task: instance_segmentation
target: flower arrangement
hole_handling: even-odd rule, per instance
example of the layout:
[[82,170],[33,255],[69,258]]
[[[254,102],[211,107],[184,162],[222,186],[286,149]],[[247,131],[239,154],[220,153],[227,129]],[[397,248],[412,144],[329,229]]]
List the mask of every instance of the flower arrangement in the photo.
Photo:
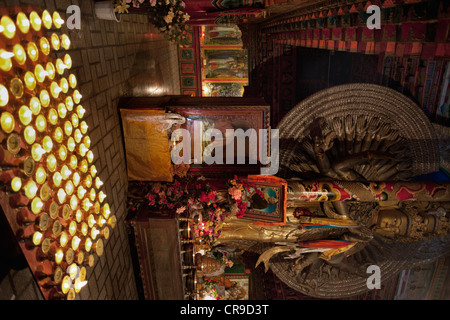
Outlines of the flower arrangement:
[[189,14],[184,12],[185,4],[182,0],[119,0],[115,5],[115,11],[118,13],[126,13],[133,12],[133,9],[141,9],[137,12],[147,14],[151,22],[168,40],[181,45],[187,44],[191,41],[190,38],[191,29],[190,25],[186,24],[190,18]]
[[248,200],[246,194],[252,192],[260,192],[253,184],[240,180],[236,177],[228,181],[225,188],[218,189],[211,186],[209,182],[202,177],[194,178],[188,174],[184,179],[176,180],[172,183],[149,183],[139,182],[136,187],[136,191],[129,194],[135,194],[138,189],[142,195],[141,197],[131,198],[129,204],[131,210],[135,210],[140,206],[145,205],[160,211],[165,211],[170,210],[182,217],[188,217],[192,218],[190,225],[191,234],[193,239],[201,240],[203,245],[211,247],[220,236],[223,228],[223,222],[226,217],[233,215],[237,217],[243,217],[248,206]]

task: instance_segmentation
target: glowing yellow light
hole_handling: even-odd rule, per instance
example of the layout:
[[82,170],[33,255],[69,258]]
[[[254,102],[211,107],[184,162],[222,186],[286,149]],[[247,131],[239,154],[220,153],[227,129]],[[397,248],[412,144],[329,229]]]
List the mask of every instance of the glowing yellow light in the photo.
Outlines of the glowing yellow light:
[[106,219],[105,219],[101,216],[99,216],[97,222],[97,224],[101,227],[106,223]]
[[91,228],[98,222],[95,219],[94,215],[92,214],[90,214],[87,221],[90,228]]
[[86,236],[88,233],[89,228],[86,222],[82,222],[81,227],[81,232],[83,236]]
[[76,195],[72,195],[71,199],[70,200],[70,206],[72,210],[76,210],[76,209],[78,206],[78,197],[77,199]]
[[0,51],[0,69],[7,72],[7,71],[11,70],[12,67],[11,56],[12,58],[11,53],[10,53],[2,49]]
[[60,27],[61,29],[61,27],[64,22],[64,20],[62,19],[57,11],[54,11],[52,16],[53,20],[53,23],[55,27],[59,29]]
[[5,37],[9,39],[11,39],[14,37],[16,29],[14,22],[7,16],[3,16],[0,21],[0,24],[2,28],[2,32]]
[[44,150],[48,153],[50,153],[53,147],[53,142],[50,136],[49,137],[48,135],[43,138],[42,143]]
[[45,55],[49,55],[50,53],[50,48],[51,50],[50,44],[47,38],[45,37],[41,37],[39,41],[39,43],[40,51]]
[[73,113],[71,117],[71,120],[72,124],[75,128],[78,127],[79,123],[79,121],[78,117],[76,113]]
[[67,110],[72,111],[73,109],[74,103],[72,97],[68,96],[67,98],[66,96],[65,102],[67,109]]
[[66,121],[64,124],[64,131],[67,136],[71,136],[71,135],[73,131],[73,127],[71,122],[70,121]]
[[91,165],[90,169],[90,173],[92,177],[95,177],[97,173],[97,170],[95,165]]
[[94,202],[96,198],[96,193],[95,189],[91,188],[89,194],[89,196],[90,200]]
[[80,129],[76,129],[74,132],[74,138],[76,143],[80,143],[83,137],[83,134],[82,134]]
[[53,175],[53,184],[57,187],[59,187],[61,184],[62,180],[62,176],[59,172],[55,172]]
[[82,211],[79,209],[76,211],[75,218],[78,223],[81,223],[82,222],[84,217]]
[[24,105],[20,107],[18,113],[20,122],[24,125],[26,126],[27,125],[32,121],[32,117],[33,115],[31,111],[27,106]]
[[50,14],[47,10],[44,10],[42,14],[42,22],[45,28],[47,29],[51,29],[52,25],[52,18]]
[[58,113],[54,108],[50,108],[48,112],[47,118],[49,123],[52,125],[57,125],[58,121]]
[[46,67],[46,69],[48,76],[49,79],[52,80],[54,79],[56,72],[55,66],[51,62],[47,62]]
[[83,120],[80,124],[80,129],[83,134],[86,134],[88,129],[88,126],[86,122],[84,121]]
[[36,170],[35,175],[35,179],[38,184],[44,184],[46,180],[47,174],[46,175],[46,170],[42,167],[38,167]]
[[60,127],[56,127],[53,132],[53,138],[57,143],[61,143],[63,140],[63,131]]
[[85,187],[90,188],[92,185],[92,177],[90,175],[86,175],[85,179],[84,179],[83,183]]
[[79,155],[80,154],[83,158],[89,150],[82,142],[79,146],[78,151]]
[[6,133],[10,133],[14,130],[15,126],[15,122],[14,118],[12,114],[8,112],[3,112],[1,115],[0,119],[0,123],[2,130]]
[[66,107],[64,103],[59,103],[58,106],[58,114],[60,118],[64,119],[66,116],[67,115],[67,111]]
[[73,95],[73,101],[77,104],[79,104],[82,98],[82,96],[78,90],[74,90]]
[[70,265],[68,269],[68,273],[71,279],[74,280],[76,279],[74,278],[77,278],[79,268],[78,267],[75,263],[74,263]]
[[67,69],[67,67],[64,63],[59,57],[56,61],[55,65],[57,73],[61,75],[64,73],[65,69]]
[[73,137],[69,137],[67,141],[67,147],[69,151],[69,152],[73,152],[75,150],[76,144],[76,143]]
[[70,74],[68,77],[69,84],[72,89],[75,89],[77,85],[77,80],[75,75],[74,74]]
[[83,107],[82,105],[78,105],[76,109],[77,115],[79,119],[82,119],[83,118],[86,111]]
[[14,58],[16,62],[20,65],[23,65],[26,61],[26,55],[25,50],[20,44],[16,44],[13,48]]
[[110,208],[108,203],[105,203],[101,210],[102,214],[105,219],[109,219],[108,218],[110,214],[111,213]]
[[24,193],[25,191],[25,196],[30,199],[33,199],[36,195],[38,188],[36,184],[33,180],[29,180],[23,187]]
[[41,109],[41,105],[40,100],[36,97],[32,97],[30,100],[29,107],[33,115],[37,116],[40,113]]
[[83,287],[87,284],[87,281],[81,281],[78,277],[75,281],[74,288],[75,292],[78,293],[80,292]]
[[61,45],[65,50],[68,50],[70,48],[71,42],[69,37],[65,34],[61,35],[61,41],[60,39]]
[[107,222],[110,227],[114,229],[116,225],[117,221],[115,216],[111,216],[108,220],[108,222]]
[[23,12],[21,12],[17,14],[16,20],[16,24],[19,29],[23,34],[27,34],[29,32],[30,26],[30,22],[27,17]]
[[34,11],[33,10],[30,14],[30,19],[31,26],[35,31],[39,31],[41,29],[42,21],[38,14]]
[[32,158],[36,161],[40,161],[42,157],[45,153],[45,149],[43,149],[41,145],[38,143],[34,143],[32,146],[31,152]]
[[65,191],[61,188],[59,190],[58,188],[57,195],[58,201],[61,205],[62,204],[65,202],[66,196],[67,196]]
[[50,96],[47,90],[43,89],[44,90],[41,90],[39,97],[41,104],[44,107],[48,107],[50,103]]
[[83,139],[84,146],[85,145],[88,149],[91,145],[91,140],[89,136],[85,136]]
[[37,231],[33,233],[32,240],[33,244],[37,246],[41,243],[43,236],[44,235],[40,232]]
[[47,121],[45,117],[41,114],[36,117],[35,124],[36,129],[40,132],[44,132],[46,130],[47,126]]
[[33,61],[37,61],[39,54],[38,49],[35,43],[33,42],[28,42],[27,47],[27,53],[29,58]]
[[98,189],[100,189],[103,184],[103,183],[99,177],[96,177],[95,182],[95,187]]
[[[57,249],[56,253],[55,254],[55,262],[58,264],[60,264],[62,261],[64,257],[64,251],[63,253],[62,249]],[[65,279],[70,277],[66,276],[63,280],[63,288],[65,289],[62,290],[66,290],[65,287],[67,286],[67,280],[64,280]],[[67,289],[66,293],[67,293],[68,289]]]
[[11,188],[14,192],[18,192],[22,187],[22,182],[21,178],[16,176],[17,177],[13,177],[13,179],[11,181]]
[[90,235],[93,240],[95,240],[98,235],[100,232],[97,228],[93,227],[91,230],[91,234]]
[[86,157],[89,163],[92,163],[94,159],[94,156],[92,151],[90,150],[86,153]]
[[71,155],[70,158],[69,163],[69,167],[74,170],[76,170],[77,169],[77,165],[78,161],[76,155]]
[[50,92],[52,96],[56,99],[58,98],[62,90],[56,82],[52,82],[50,86]]
[[77,195],[78,199],[82,200],[83,199],[86,192],[86,189],[84,187],[80,186],[77,189]]
[[53,33],[50,38],[50,41],[52,48],[56,51],[60,49],[60,42],[59,38],[57,34]]
[[34,73],[36,80],[40,83],[44,82],[45,81],[45,77],[49,74],[47,72],[41,64],[37,64],[35,67]]
[[92,240],[89,238],[87,238],[85,242],[85,251],[88,252],[91,250],[92,246]]
[[77,229],[77,225],[76,221],[72,220],[69,225],[69,233],[72,237],[73,236],[76,234]]
[[62,59],[64,59],[64,63],[69,70],[72,66],[72,60],[69,54],[65,54],[64,58]]
[[70,176],[72,174],[71,170],[66,166],[68,165],[63,165],[61,169],[61,174],[64,180],[67,180]]
[[39,197],[36,197],[32,200],[31,204],[31,208],[32,212],[36,215],[40,213],[44,206],[44,204],[40,198]]
[[86,173],[88,170],[88,164],[86,160],[84,159],[80,162],[79,166],[79,170],[84,173]]
[[98,199],[100,202],[101,203],[103,202],[106,197],[106,193],[105,195],[103,191],[100,191],[98,194]]
[[74,236],[72,239],[72,243],[71,245],[72,249],[76,251],[77,250],[78,250],[81,240],[78,236]]
[[67,148],[63,145],[61,145],[58,151],[58,155],[60,159],[60,160],[65,161],[67,157]]
[[36,133],[33,127],[32,126],[29,126],[25,127],[23,135],[24,135],[24,138],[27,144],[31,145],[35,142],[36,138]]
[[66,194],[70,196],[74,191],[74,185],[72,181],[70,180],[66,182],[65,189]]
[[9,95],[8,91],[4,85],[0,84],[0,107],[3,107],[7,105],[9,100]]
[[56,157],[52,154],[49,154],[47,158],[47,168],[50,172],[54,172],[56,169],[57,165],[57,161]]
[[68,241],[68,236],[66,232],[62,232],[60,236],[60,243],[61,247],[65,247],[67,245]]
[[28,71],[25,74],[24,78],[24,82],[26,86],[29,90],[34,90],[36,86],[36,79],[32,72]]

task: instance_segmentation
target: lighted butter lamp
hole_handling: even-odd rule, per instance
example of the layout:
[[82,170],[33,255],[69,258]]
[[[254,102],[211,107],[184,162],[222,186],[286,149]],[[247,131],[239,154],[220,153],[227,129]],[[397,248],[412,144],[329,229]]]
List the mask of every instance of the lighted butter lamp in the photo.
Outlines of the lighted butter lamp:
[[89,192],[89,199],[93,202],[95,202],[96,198],[96,192],[94,188],[91,188]]
[[82,96],[78,90],[76,89],[75,89],[72,96],[73,97],[73,101],[77,104],[79,104],[82,98]]
[[87,284],[87,281],[81,281],[78,277],[75,281],[74,285],[74,289],[76,293],[79,293],[83,287]]
[[32,91],[35,89],[36,85],[36,79],[33,73],[29,71],[27,71],[24,76],[24,81],[25,85],[28,89]]
[[41,185],[45,183],[47,176],[47,174],[45,168],[41,167],[38,167],[35,171],[35,180],[37,183]]
[[86,156],[86,155],[89,150],[83,143],[81,143],[78,148],[77,151],[79,155],[83,157]]
[[57,11],[54,11],[52,15],[52,18],[54,26],[59,30],[64,22],[64,21],[61,17]]
[[48,74],[48,78],[51,80],[53,80],[55,76],[56,72],[56,69],[52,62],[47,62],[46,66],[46,70]]
[[51,48],[50,43],[46,37],[41,37],[39,40],[39,46],[40,50],[44,55],[48,56],[50,53]]
[[57,160],[54,154],[49,154],[46,160],[47,168],[50,172],[54,172],[56,170],[57,166]]
[[72,237],[76,235],[77,229],[77,224],[75,220],[72,220],[69,224],[68,231],[69,233]]
[[14,54],[6,51],[2,49],[0,49],[0,69],[7,72],[11,70],[12,66],[11,56],[12,57],[14,56]]
[[12,19],[7,16],[2,16],[2,17],[0,20],[0,33],[2,33],[6,38],[11,39],[14,37],[16,29],[16,27]]
[[71,122],[69,121],[65,121],[64,126],[64,132],[67,136],[71,136],[73,131],[73,126]]
[[16,44],[13,48],[14,60],[20,65],[24,65],[26,61],[26,53],[24,48],[20,44]]
[[66,193],[64,190],[65,189],[59,188],[61,189],[58,189],[57,193],[57,197],[59,204],[64,204],[66,199],[67,194]]
[[64,119],[67,115],[67,109],[65,104],[63,103],[59,103],[57,109],[58,107],[58,116],[62,119]]
[[29,16],[29,20],[31,24],[32,29],[36,31],[40,31],[42,23],[42,21],[40,17],[37,13],[38,12],[32,11]]
[[54,140],[58,143],[62,143],[64,134],[62,129],[60,127],[56,127],[53,132],[52,136]]
[[51,99],[49,94],[47,90],[45,89],[44,89],[40,91],[39,97],[41,105],[45,108],[49,106],[50,102]]
[[19,242],[25,244],[25,245],[27,249],[31,249],[40,245],[42,241],[43,237],[43,235],[41,232],[37,231],[35,231],[32,235],[28,237],[22,236],[19,240]]
[[75,89],[77,85],[77,80],[75,75],[74,74],[70,74],[68,77],[69,84],[72,89]]
[[83,181],[83,185],[87,188],[90,188],[92,185],[92,178],[89,173],[88,175],[86,175]]
[[17,14],[16,20],[16,24],[19,29],[23,34],[27,34],[29,32],[30,26],[30,22],[27,17],[23,12],[21,12]]
[[32,111],[26,106],[24,105],[19,108],[18,114],[20,122],[22,125],[26,126],[31,123],[33,115]]
[[35,67],[34,74],[37,81],[37,82],[42,83],[44,82],[46,77],[48,74],[47,72],[41,64],[37,64]]
[[55,108],[50,108],[47,115],[47,119],[50,124],[54,126],[55,125],[57,125],[58,121],[58,113]]
[[59,237],[59,243],[62,248],[63,248],[68,244],[69,240],[68,234],[67,233],[63,231],[63,233],[62,231]]
[[92,151],[90,150],[86,153],[86,157],[89,163],[92,163],[94,159],[94,156]]
[[63,180],[67,180],[70,176],[72,173],[72,172],[68,167],[67,165],[63,165],[61,169],[61,173]]
[[44,132],[47,128],[47,121],[44,115],[41,114],[37,116],[35,122],[35,126],[38,132]]
[[77,189],[77,195],[78,199],[82,200],[84,197],[87,191],[86,190],[83,186],[79,186]]
[[20,79],[16,77],[17,78],[13,78],[10,83],[10,91],[13,95],[15,97],[18,99],[20,99],[23,95],[24,91],[23,87],[23,83]]
[[7,89],[6,88],[6,87],[1,84],[0,85],[0,107],[3,107],[7,105],[9,101],[9,94]]
[[37,162],[41,160],[42,157],[45,153],[45,149],[38,143],[34,143],[31,148],[31,155],[34,161],[35,160]]
[[16,176],[11,179],[10,185],[13,192],[19,192],[21,190],[22,186],[22,181],[20,177],[19,177]]
[[88,169],[88,163],[86,159],[84,159],[80,161],[79,166],[79,170],[84,173],[87,173]]
[[14,130],[15,126],[15,122],[14,118],[12,114],[6,111],[2,113],[0,117],[0,125],[2,130],[6,133],[10,133]]
[[65,69],[67,69],[67,67],[64,63],[60,58],[58,58],[55,63],[55,67],[58,74],[61,75],[64,73]]
[[57,152],[58,154],[59,159],[63,161],[65,161],[67,157],[67,148],[63,145],[61,145]]
[[82,200],[82,204],[81,205],[82,209],[86,212],[89,212],[90,209],[93,205],[88,198],[86,198]]
[[52,17],[48,11],[46,10],[44,10],[42,14],[42,23],[46,29],[51,29],[52,25]]
[[109,204],[107,203],[105,203],[102,208],[101,211],[102,214],[105,219],[108,219],[110,215],[111,211],[110,210]]
[[53,81],[50,85],[50,93],[53,98],[58,99],[59,95],[62,91],[61,87],[57,83]]
[[[67,195],[70,196],[73,194],[75,188],[73,182],[70,180],[66,182],[65,187],[66,188],[64,188]],[[75,207],[76,209],[76,206]]]
[[71,244],[71,248],[75,251],[77,251],[79,248],[81,241],[81,240],[78,236],[74,236],[72,239]]
[[30,100],[29,105],[30,111],[31,109],[32,114],[36,116],[39,115],[39,114],[41,110],[41,105],[40,101],[37,97],[33,96]]
[[32,181],[34,180],[30,180],[23,186],[22,190],[24,191],[26,197],[30,199],[30,200],[34,198],[36,196],[38,189],[36,182]]
[[65,100],[65,105],[66,103],[67,110],[72,111],[74,106],[74,104],[73,100],[71,96],[67,96]]
[[45,152],[50,153],[52,151],[53,147],[53,142],[50,136],[46,135],[42,140],[42,145]]
[[75,113],[74,112],[71,116],[71,120],[73,127],[77,128],[79,124],[79,120],[77,114]]
[[69,89],[69,83],[67,79],[65,78],[61,78],[60,81],[59,86],[60,86],[63,93],[67,93]]
[[39,54],[38,49],[35,43],[33,42],[28,42],[26,52],[27,50],[28,57],[34,62],[38,60]]
[[35,197],[31,202],[31,211],[36,215],[40,213],[44,207],[44,203],[43,202],[39,197]]
[[52,178],[53,184],[54,186],[59,187],[61,186],[62,178],[62,176],[58,171],[54,173]]
[[68,36],[66,35],[68,34],[62,34],[60,38],[60,42],[62,47],[66,50],[68,50],[70,48],[71,42]]
[[95,180],[95,187],[98,189],[100,189],[103,184],[103,183],[99,177],[96,177]]
[[106,197],[106,194],[102,191],[100,191],[97,196],[98,199],[100,203],[102,203]]
[[82,121],[80,124],[80,129],[83,134],[86,134],[88,129],[88,125],[87,125],[86,121]]

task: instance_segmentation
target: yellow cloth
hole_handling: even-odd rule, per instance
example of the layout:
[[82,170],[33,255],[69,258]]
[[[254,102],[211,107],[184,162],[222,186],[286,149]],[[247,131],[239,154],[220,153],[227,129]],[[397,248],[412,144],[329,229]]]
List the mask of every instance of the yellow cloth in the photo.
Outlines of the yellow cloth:
[[134,118],[165,114],[163,110],[122,109],[120,109],[121,113],[126,153],[128,177],[128,180],[151,181],[167,181],[171,182],[173,178],[171,171],[171,161],[168,136],[166,130],[156,129],[157,123],[150,121],[137,121]]

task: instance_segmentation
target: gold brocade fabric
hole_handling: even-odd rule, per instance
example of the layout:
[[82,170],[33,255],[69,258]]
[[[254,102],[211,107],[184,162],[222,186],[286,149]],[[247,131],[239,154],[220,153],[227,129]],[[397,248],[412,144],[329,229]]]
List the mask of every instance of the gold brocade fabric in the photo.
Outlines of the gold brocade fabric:
[[143,110],[121,109],[127,164],[128,180],[151,181],[167,181],[171,182],[173,178],[171,171],[171,160],[169,146],[169,142],[166,131],[156,127],[157,123],[150,121],[144,121],[135,119],[155,115],[160,115],[166,113],[162,110]]

